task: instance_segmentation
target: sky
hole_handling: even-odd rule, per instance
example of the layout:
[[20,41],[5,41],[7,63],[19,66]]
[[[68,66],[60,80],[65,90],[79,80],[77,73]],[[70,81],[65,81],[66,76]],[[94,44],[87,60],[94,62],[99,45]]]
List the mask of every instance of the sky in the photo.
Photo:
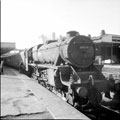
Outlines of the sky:
[[20,49],[29,48],[38,44],[42,43],[42,40],[41,35],[44,35],[50,38],[51,38],[52,32],[55,32],[57,38],[60,35],[65,36],[67,31],[74,30],[78,31],[81,35],[86,35],[91,34],[91,36],[99,36],[102,29],[103,30],[104,29],[106,33],[111,34],[115,34],[120,35],[120,0],[1,0],[1,41],[4,42],[15,42],[16,44],[16,48]]

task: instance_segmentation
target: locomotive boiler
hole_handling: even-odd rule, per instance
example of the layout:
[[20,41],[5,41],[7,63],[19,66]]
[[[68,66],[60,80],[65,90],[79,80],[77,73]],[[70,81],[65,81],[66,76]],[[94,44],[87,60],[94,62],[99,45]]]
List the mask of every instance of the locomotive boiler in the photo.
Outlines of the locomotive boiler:
[[61,96],[64,100],[68,101],[71,105],[75,105],[75,103],[79,103],[79,105],[87,104],[88,102],[93,104],[94,105],[100,104],[102,98],[101,93],[102,92],[108,93],[110,87],[107,87],[110,85],[101,72],[101,65],[94,65],[95,55],[95,50],[94,45],[92,41],[89,37],[83,35],[79,35],[79,33],[75,31],[71,31],[67,33],[67,37],[66,39],[55,41],[57,40],[46,41],[46,43],[42,44],[40,44],[25,51],[24,56],[25,57],[27,62],[23,63],[20,64],[20,69],[23,69],[27,67],[27,70],[32,77],[34,77],[39,81],[37,82],[41,84],[45,87],[57,94]]
[[41,45],[33,47],[31,56],[32,54],[32,59],[35,63],[39,63],[43,64],[47,63],[48,64],[59,65],[60,63],[57,64],[60,58],[61,60],[60,62],[64,64],[66,63],[79,68],[84,68],[89,66],[93,63],[95,55],[94,50],[94,46],[92,42],[88,37],[84,36],[76,36],[76,37],[69,39],[66,40],[61,42],[55,41],[51,41],[43,45]]

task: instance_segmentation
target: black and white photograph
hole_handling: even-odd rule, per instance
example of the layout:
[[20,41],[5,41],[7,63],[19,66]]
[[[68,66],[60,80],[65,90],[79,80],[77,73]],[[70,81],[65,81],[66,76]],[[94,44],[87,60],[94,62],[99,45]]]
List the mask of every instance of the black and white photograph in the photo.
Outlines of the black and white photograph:
[[0,23],[0,52],[0,64],[1,106],[0,120],[1,119],[17,120],[22,119],[68,119],[91,120],[116,120],[120,119],[120,0],[0,0]]

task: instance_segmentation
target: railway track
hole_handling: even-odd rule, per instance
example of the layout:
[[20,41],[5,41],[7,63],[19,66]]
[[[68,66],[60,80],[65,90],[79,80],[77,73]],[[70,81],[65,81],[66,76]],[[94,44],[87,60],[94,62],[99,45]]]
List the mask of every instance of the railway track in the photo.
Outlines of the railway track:
[[78,107],[77,109],[84,114],[90,118],[90,119],[95,120],[119,120],[120,118],[120,111],[111,109],[111,108],[101,105],[101,106],[94,107],[90,107],[89,105],[89,107],[84,109],[82,107],[82,109]]

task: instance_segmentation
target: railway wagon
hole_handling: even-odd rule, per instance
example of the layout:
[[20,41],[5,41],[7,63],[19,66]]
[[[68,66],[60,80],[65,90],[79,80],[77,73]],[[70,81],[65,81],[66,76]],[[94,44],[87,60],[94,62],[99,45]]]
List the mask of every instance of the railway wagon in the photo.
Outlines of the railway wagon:
[[8,54],[7,56],[3,58],[5,63],[5,65],[7,65],[13,67],[17,69],[19,69],[19,65],[22,60],[22,58],[19,52],[11,54],[9,52],[9,56]]

